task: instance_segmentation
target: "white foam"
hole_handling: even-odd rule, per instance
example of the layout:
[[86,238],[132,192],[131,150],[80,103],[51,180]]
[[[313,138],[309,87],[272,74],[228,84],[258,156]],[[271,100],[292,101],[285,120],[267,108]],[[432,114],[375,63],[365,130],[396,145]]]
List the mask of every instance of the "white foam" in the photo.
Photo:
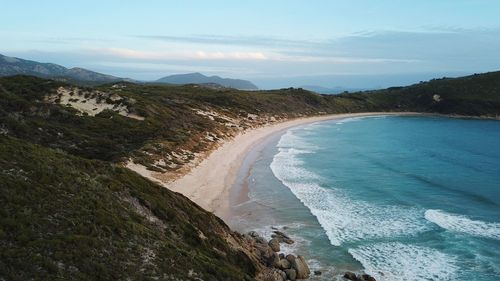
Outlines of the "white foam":
[[301,138],[294,133],[294,129],[290,129],[281,137],[276,147],[294,149],[297,151],[304,153],[314,153],[314,151],[319,147],[309,144]]
[[332,245],[340,246],[344,242],[356,241],[363,239],[412,235],[427,229],[427,225],[421,217],[421,211],[414,209],[391,206],[378,206],[362,201],[354,201],[337,189],[321,187],[318,183],[322,180],[318,175],[304,168],[304,163],[299,158],[300,153],[307,144],[298,136],[288,132],[281,139],[278,145],[279,153],[275,155],[271,164],[271,168],[275,176],[285,185],[289,187],[292,192],[312,213],[325,231]]
[[390,115],[375,115],[373,116],[364,116],[354,117],[344,118],[339,120],[334,124],[340,125],[346,123],[360,121],[364,119],[383,119]]
[[440,210],[427,210],[425,213],[425,217],[428,221],[432,222],[445,229],[451,231],[468,234],[469,235],[483,237],[500,240],[500,223],[485,222],[478,220],[473,220],[467,217],[466,216],[448,213]]
[[369,116],[363,116],[359,117],[352,117],[341,119],[340,122],[345,123],[352,122],[361,121],[362,119],[369,118]]
[[364,246],[349,250],[350,254],[364,266],[366,273],[375,277],[376,280],[389,281],[397,281],[401,280],[410,281],[439,280],[456,280],[459,267],[456,264],[456,259],[437,250],[431,248],[409,245],[395,242],[393,243],[380,243],[372,245]]
[[331,127],[328,124],[323,121],[319,121],[321,122],[316,122],[304,125],[298,128],[301,128],[301,130],[308,131],[315,131],[319,129]]

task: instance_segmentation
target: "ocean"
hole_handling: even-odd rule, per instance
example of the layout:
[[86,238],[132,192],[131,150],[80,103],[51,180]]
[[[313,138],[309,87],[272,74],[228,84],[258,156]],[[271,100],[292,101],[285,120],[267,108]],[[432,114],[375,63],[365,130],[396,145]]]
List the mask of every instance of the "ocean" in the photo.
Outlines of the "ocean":
[[350,118],[323,122],[296,127],[271,137],[257,147],[247,157],[234,190],[248,190],[248,199],[234,204],[231,225],[242,231],[257,230],[268,237],[274,229],[283,230],[295,239],[297,243],[284,247],[284,252],[304,255],[309,261],[312,270],[320,270],[323,274],[314,279],[325,280],[339,279],[345,271],[365,272],[380,280],[500,280],[500,121],[463,119],[427,116],[382,116]]

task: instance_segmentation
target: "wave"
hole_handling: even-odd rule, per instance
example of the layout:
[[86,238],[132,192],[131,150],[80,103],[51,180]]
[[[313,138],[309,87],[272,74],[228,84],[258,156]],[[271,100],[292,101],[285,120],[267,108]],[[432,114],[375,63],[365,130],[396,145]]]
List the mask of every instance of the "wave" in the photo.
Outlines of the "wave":
[[[367,273],[374,276],[378,280],[416,280],[495,280],[499,273],[497,249],[496,244],[500,238],[500,223],[483,221],[462,215],[449,213],[439,210],[426,210],[425,205],[429,202],[407,206],[412,199],[407,199],[412,193],[395,194],[384,201],[393,203],[379,203],[371,202],[369,197],[361,198],[352,198],[348,189],[338,188],[337,184],[342,184],[343,177],[333,178],[327,168],[319,166],[338,154],[328,152],[328,146],[336,144],[336,138],[330,142],[324,139],[328,132],[323,133],[324,129],[334,130],[343,126],[331,124],[330,128],[320,128],[307,132],[301,130],[287,132],[280,140],[277,147],[278,152],[274,157],[270,167],[275,176],[306,206],[315,217],[328,237],[330,243],[342,251],[347,248],[350,255],[361,263]],[[423,187],[436,187],[428,191],[438,195],[451,192],[455,195],[460,192],[474,204],[478,201],[484,202],[488,200],[498,205],[492,198],[479,198],[467,191],[456,191],[445,185],[441,187],[440,182],[419,174],[407,173],[395,166],[385,167],[380,166],[373,168],[380,168],[407,176]],[[350,151],[347,146],[348,155],[339,154],[340,157],[358,157],[354,153],[366,156],[363,150]],[[459,235],[442,236],[440,228],[459,233]],[[484,237],[489,239],[467,239],[471,236]],[[387,192],[382,185],[378,191]],[[444,161],[451,159],[439,159],[441,152],[435,158]],[[375,198],[383,198],[383,194],[379,194]],[[313,147],[317,143],[323,147]],[[316,156],[321,161],[315,161]],[[355,262],[349,258],[349,263]],[[389,178],[390,174],[383,174]],[[363,165],[358,168],[362,171]]]
[[366,119],[384,119],[388,117],[392,117],[393,116],[380,114],[380,115],[367,116],[349,117],[340,119],[335,122],[336,125],[341,125],[345,123],[360,121]]
[[486,222],[478,220],[473,220],[467,217],[466,216],[448,213],[440,210],[427,210],[425,213],[425,219],[436,224],[442,228],[450,231],[468,234],[469,235],[488,238],[500,240],[500,223]]
[[271,165],[271,169],[276,177],[311,211],[325,231],[332,245],[339,246],[345,242],[350,242],[370,238],[394,237],[412,235],[427,230],[428,226],[425,221],[421,219],[421,211],[413,208],[406,208],[394,206],[378,206],[361,201],[355,201],[339,190],[320,186],[321,177],[314,173],[303,168],[304,164],[298,157],[303,153],[314,153],[309,145],[289,130],[280,140],[278,144],[278,152],[274,157]]
[[291,153],[295,154],[299,154],[314,153],[319,147],[308,143],[294,133],[294,129],[290,129],[281,137],[277,145],[278,148],[282,147],[287,148],[289,148]]
[[404,244],[396,242],[390,243],[379,243],[371,245],[363,246],[353,249],[349,249],[349,253],[362,264],[366,272],[376,278],[376,280],[388,281],[399,280],[413,281],[436,280],[455,280],[457,277],[457,272],[459,268],[456,264],[456,259],[437,250],[431,248]]

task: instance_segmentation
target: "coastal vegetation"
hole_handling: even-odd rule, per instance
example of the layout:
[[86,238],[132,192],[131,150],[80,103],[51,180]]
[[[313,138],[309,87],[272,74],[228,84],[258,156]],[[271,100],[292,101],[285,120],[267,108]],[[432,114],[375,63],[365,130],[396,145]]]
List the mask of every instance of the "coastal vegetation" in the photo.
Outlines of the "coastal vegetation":
[[89,160],[4,135],[0,140],[0,180],[2,184],[0,195],[0,278],[6,280],[151,280],[159,278],[163,280],[184,280],[200,278],[204,280],[243,280],[255,275],[256,268],[249,258],[238,247],[241,236],[231,231],[219,218],[203,210],[183,196],[159,186],[122,167],[98,160]]
[[286,89],[248,92],[225,88],[214,89],[197,85],[170,86],[166,85],[148,85],[123,82],[92,87],[85,87],[28,76],[0,77],[0,207],[0,280],[58,279],[101,280],[133,279],[178,280],[251,280],[257,278],[268,264],[269,257],[262,261],[262,253],[276,257],[259,238],[233,232],[221,220],[181,195],[170,191],[125,168],[126,163],[133,162],[155,172],[176,173],[195,160],[197,155],[206,153],[243,130],[291,118],[349,112],[404,112],[409,111],[494,118],[500,115],[500,71],[454,79],[438,79],[406,87],[339,95],[321,95],[301,89]]
[[421,112],[468,116],[473,117],[490,117],[497,118],[500,114],[500,72],[489,72],[491,73],[475,74],[470,76],[455,78],[446,78],[436,79],[426,82],[421,82],[417,84],[405,87],[394,87],[382,90],[364,92],[364,93],[357,96],[371,100],[371,102],[390,110],[397,110],[397,109]]

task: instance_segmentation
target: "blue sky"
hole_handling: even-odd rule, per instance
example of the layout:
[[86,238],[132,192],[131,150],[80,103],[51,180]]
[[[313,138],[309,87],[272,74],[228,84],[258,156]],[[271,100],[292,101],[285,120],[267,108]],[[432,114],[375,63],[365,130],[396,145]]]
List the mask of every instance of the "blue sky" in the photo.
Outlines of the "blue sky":
[[69,67],[78,66],[118,76],[149,80],[176,73],[196,72],[252,80],[260,87],[269,88],[306,85],[337,86],[361,88],[406,84],[438,76],[453,76],[478,72],[500,70],[500,0],[423,0],[417,1],[397,0],[374,0],[232,1],[137,1],[123,0],[95,1],[19,0],[15,1],[3,1],[0,22],[0,53],[39,61],[57,63]]

